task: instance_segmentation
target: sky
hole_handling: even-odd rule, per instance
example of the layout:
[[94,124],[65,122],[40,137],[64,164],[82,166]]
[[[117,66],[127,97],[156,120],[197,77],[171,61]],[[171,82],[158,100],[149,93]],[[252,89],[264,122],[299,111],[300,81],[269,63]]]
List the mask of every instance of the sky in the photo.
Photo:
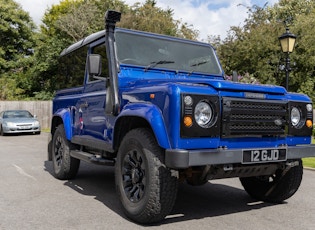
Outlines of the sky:
[[[242,26],[247,16],[247,8],[256,5],[262,7],[266,3],[271,6],[279,1],[277,0],[157,0],[157,6],[166,9],[168,8],[173,9],[174,14],[173,18],[189,24],[199,31],[199,40],[206,40],[208,35],[219,36],[223,39],[226,37],[228,29],[232,26]],[[46,10],[54,4],[59,4],[60,0],[14,0],[22,6],[23,10],[27,11],[37,25],[41,24],[41,20]],[[132,5],[137,2],[145,2],[145,0],[124,0],[125,4]]]

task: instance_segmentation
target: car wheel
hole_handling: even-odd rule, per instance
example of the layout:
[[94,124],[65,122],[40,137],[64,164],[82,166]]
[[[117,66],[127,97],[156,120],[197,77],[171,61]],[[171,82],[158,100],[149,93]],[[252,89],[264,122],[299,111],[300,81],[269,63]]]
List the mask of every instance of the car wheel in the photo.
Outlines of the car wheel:
[[251,197],[258,200],[274,203],[280,203],[285,200],[291,197],[298,189],[300,185],[302,180],[303,171],[302,160],[297,160],[298,165],[292,167],[286,166],[291,168],[286,168],[282,170],[277,170],[275,174],[268,176],[264,176],[244,178],[239,178],[244,188]]
[[125,214],[131,219],[136,222],[144,224],[156,222],[162,220],[171,211],[176,199],[178,182],[178,172],[167,168],[164,163],[164,155],[163,151],[158,145],[151,131],[143,128],[131,130],[124,138],[118,152],[117,161],[115,167],[115,175],[116,189],[120,199]]
[[70,156],[70,150],[74,149],[74,146],[67,140],[65,134],[64,127],[63,125],[59,125],[56,130],[53,136],[52,149],[53,172],[55,177],[62,180],[71,179],[75,177],[78,171],[79,166],[81,161],[77,159]]

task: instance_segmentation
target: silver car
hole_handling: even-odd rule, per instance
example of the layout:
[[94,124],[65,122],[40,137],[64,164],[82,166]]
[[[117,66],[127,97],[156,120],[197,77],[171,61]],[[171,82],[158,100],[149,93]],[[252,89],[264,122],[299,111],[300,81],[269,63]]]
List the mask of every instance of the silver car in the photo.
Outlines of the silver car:
[[30,113],[29,111],[25,110],[5,110],[7,111],[2,111],[0,114],[0,135],[10,134],[17,133],[31,133],[40,134],[41,130],[40,124],[37,118]]

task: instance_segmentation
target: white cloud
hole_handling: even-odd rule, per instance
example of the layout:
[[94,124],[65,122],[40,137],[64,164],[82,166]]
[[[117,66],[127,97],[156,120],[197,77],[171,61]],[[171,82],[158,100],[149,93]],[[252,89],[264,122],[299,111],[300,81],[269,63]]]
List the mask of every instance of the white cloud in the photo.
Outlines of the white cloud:
[[15,0],[15,2],[19,3],[25,11],[29,12],[30,15],[36,24],[39,25],[46,10],[47,9],[53,5],[51,4],[59,4],[60,0]]
[[[247,7],[253,6],[255,4],[259,4],[259,6],[263,6],[267,1],[255,0],[157,0],[157,6],[164,8],[162,9],[170,8],[174,10],[174,19],[181,19],[182,21],[192,25],[195,29],[199,30],[200,34],[199,39],[206,39],[208,35],[219,35],[223,40],[226,36],[228,31],[231,26],[242,26],[244,22],[248,15],[246,6]],[[139,0],[125,0],[126,3],[130,5],[134,4],[135,2],[139,2]],[[272,5],[279,0],[269,0],[267,4]],[[216,6],[223,6],[218,9]],[[145,0],[140,0],[140,2],[145,2]],[[215,8],[210,8],[212,6]]]
[[[255,4],[260,4],[262,7],[266,1],[256,0],[182,0],[157,0],[157,6],[165,9],[169,8],[174,10],[174,19],[181,19],[182,21],[192,25],[195,29],[199,30],[200,34],[199,39],[206,39],[208,35],[220,35],[222,39],[226,37],[228,29],[232,26],[241,26],[247,16],[247,10],[245,6],[251,6]],[[39,25],[45,10],[53,4],[58,4],[61,0],[14,0],[21,4],[24,10],[28,11],[37,25]],[[132,5],[137,2],[145,2],[145,0],[124,0],[128,5]],[[270,0],[267,2],[271,5],[279,1],[277,0]]]

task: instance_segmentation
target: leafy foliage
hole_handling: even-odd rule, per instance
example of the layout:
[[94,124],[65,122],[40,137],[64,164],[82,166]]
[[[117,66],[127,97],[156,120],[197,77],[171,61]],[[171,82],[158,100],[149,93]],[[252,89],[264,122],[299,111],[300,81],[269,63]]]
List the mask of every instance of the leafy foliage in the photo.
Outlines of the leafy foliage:
[[198,31],[193,29],[192,26],[186,23],[182,23],[182,21],[173,19],[173,10],[169,8],[165,10],[156,6],[156,0],[147,0],[144,4],[138,3],[135,4],[129,8],[125,15],[123,15],[122,20],[118,25],[118,26],[131,29],[146,31],[161,34],[180,37],[194,40],[197,39]]
[[64,0],[59,5],[53,6],[53,8],[64,9],[56,12],[62,12],[57,16],[50,16],[55,13],[52,11],[46,14],[45,17],[50,18],[54,18],[55,22],[47,27],[51,29],[54,28],[55,31],[60,31],[59,33],[64,35],[66,34],[72,42],[78,41],[84,37],[90,34],[104,29],[104,15],[107,9],[114,9],[123,13],[126,11],[127,7],[123,2],[116,0],[109,0],[105,1],[95,0],[86,1],[78,0]]
[[290,56],[292,69],[289,80],[289,91],[298,92],[308,94],[314,101],[315,97],[314,89],[315,85],[314,77],[315,55],[314,38],[315,30],[314,26],[315,20],[315,2],[310,0],[280,0],[279,3],[271,7],[264,6],[264,7],[253,6],[248,8],[248,16],[243,27],[231,27],[228,36],[223,41],[219,41],[213,37],[209,37],[209,42],[214,44],[218,51],[223,67],[228,75],[237,70],[241,74],[250,73],[262,83],[270,84],[285,85],[285,73],[280,67],[284,65],[286,56],[282,52],[279,44],[278,37],[285,32],[285,26],[289,26],[291,31],[297,36],[297,40],[295,48],[293,52]]
[[[238,75],[237,76],[237,81],[242,83],[253,84],[261,84],[256,78],[248,73],[244,73],[246,74],[244,76]],[[227,75],[226,74],[225,79],[229,81],[233,81],[233,76],[229,76]]]
[[[35,51],[35,57],[37,64],[32,67],[26,74],[32,83],[27,92],[29,96],[34,96],[38,99],[41,95],[46,98],[47,95],[52,95],[55,89],[58,72],[58,57],[62,50],[72,43],[77,41],[90,34],[104,29],[104,13],[109,9],[114,9],[123,13],[122,21],[117,25],[126,28],[137,29],[187,38],[196,39],[198,33],[186,24],[172,19],[173,13],[170,9],[166,10],[156,7],[156,2],[152,0],[148,0],[143,4],[138,3],[130,7],[121,1],[117,0],[106,0],[108,1],[92,0],[87,1],[81,0],[63,0],[57,5],[53,5],[45,14],[43,18],[43,24],[40,29],[37,39],[37,47]],[[35,96],[33,92],[37,92]]]
[[275,66],[269,64],[277,63],[279,59],[280,49],[278,39],[274,34],[279,34],[280,27],[279,23],[271,23],[268,19],[268,15],[266,10],[256,6],[249,9],[249,17],[246,21],[244,27],[231,27],[228,35],[221,46],[218,49],[218,53],[221,58],[222,65],[228,75],[233,71],[237,71],[242,74],[248,73],[252,74],[262,82],[270,84],[281,83],[281,81],[277,81],[278,73],[275,68]]
[[[135,29],[191,39],[197,39],[199,33],[192,26],[179,20],[173,20],[173,9],[163,9],[157,6],[157,0],[147,0],[143,3],[137,3],[131,6],[126,5],[123,0],[63,0],[58,4],[47,9],[43,19],[43,23],[38,31],[27,13],[13,0],[0,0],[0,99],[23,99],[27,98],[40,99],[49,99],[53,94],[56,86],[58,66],[57,60],[61,51],[70,44],[94,32],[104,29],[104,13],[109,9],[114,9],[122,12],[122,19],[118,26],[126,28]],[[226,75],[231,75],[233,71],[237,71],[245,82],[259,81],[260,83],[285,85],[285,72],[278,68],[284,65],[285,56],[281,51],[278,38],[285,30],[285,24],[290,27],[290,31],[297,35],[297,41],[294,51],[290,56],[292,69],[290,73],[289,86],[290,91],[305,93],[315,100],[315,48],[314,43],[315,25],[315,0],[280,0],[276,5],[259,7],[255,5],[247,8],[249,17],[245,20],[244,26],[231,26],[227,37],[223,40],[219,37],[209,35],[208,40],[216,49]],[[238,7],[246,7],[242,5]]]
[[17,3],[12,0],[0,0],[0,87],[1,85],[0,99],[12,99],[24,93],[24,90],[20,87],[22,83],[23,79],[18,79],[30,66],[32,62],[33,48],[35,44],[34,35],[35,26],[30,17]]

